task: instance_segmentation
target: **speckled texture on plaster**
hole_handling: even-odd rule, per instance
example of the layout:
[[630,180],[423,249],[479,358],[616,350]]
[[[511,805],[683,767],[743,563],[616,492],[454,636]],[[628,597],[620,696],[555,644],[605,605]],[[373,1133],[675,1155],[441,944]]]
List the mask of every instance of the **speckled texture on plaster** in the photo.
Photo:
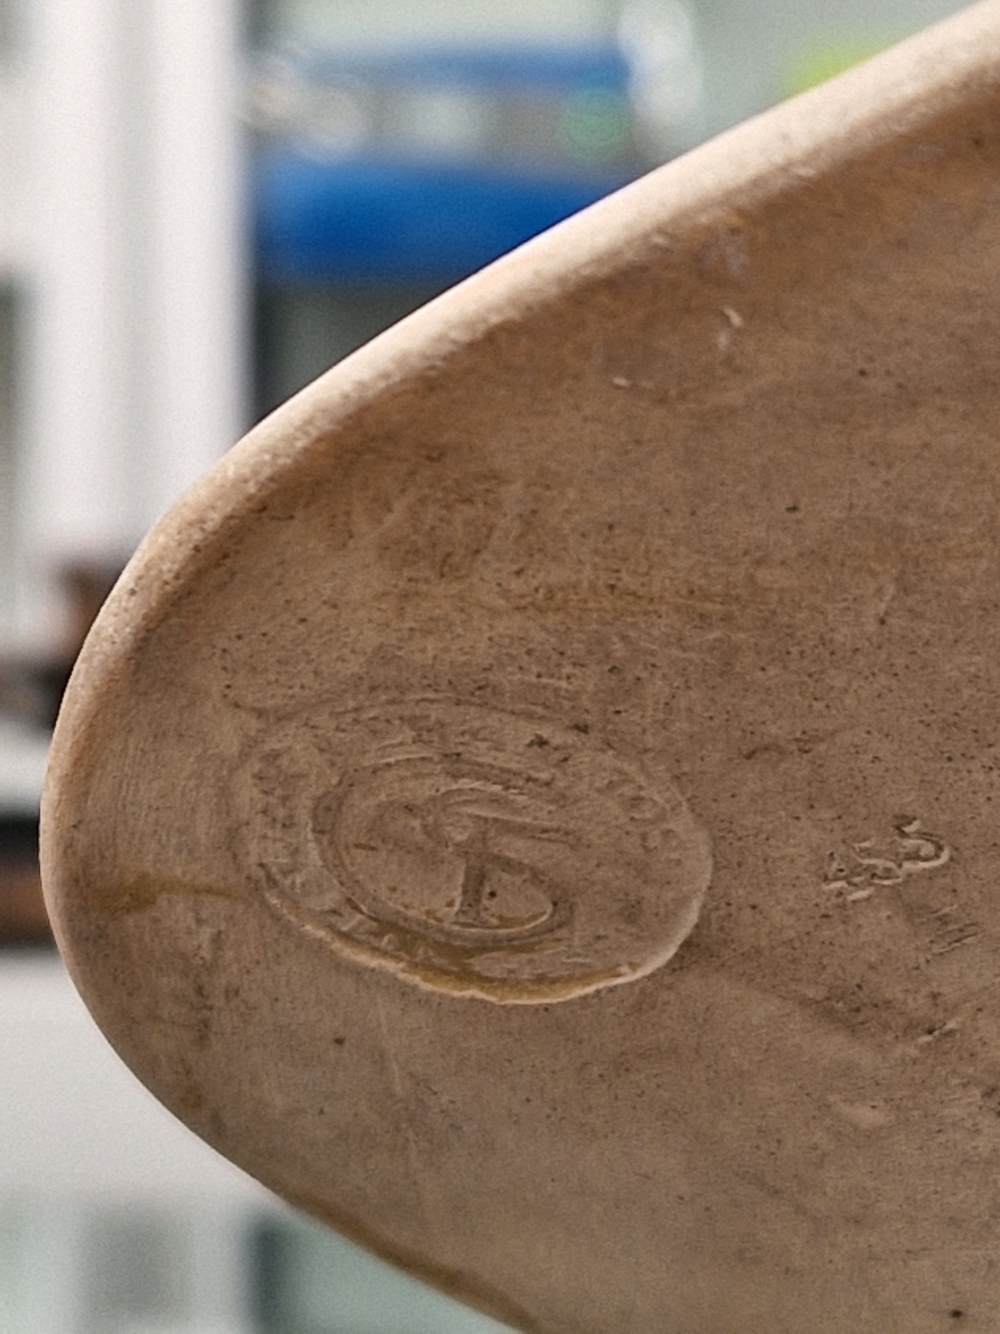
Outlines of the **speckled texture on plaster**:
[[127,1062],[192,1127],[279,1192],[478,1305],[543,1334],[904,1334],[993,1329],[1000,1304],[1000,1012],[997,1001],[1000,768],[1000,470],[1000,5],[990,0],[874,62],[711,143],[498,263],[344,362],[251,433],[154,531],[124,576],[84,650],[58,730],[44,812],[44,871],[56,932],[83,995]]

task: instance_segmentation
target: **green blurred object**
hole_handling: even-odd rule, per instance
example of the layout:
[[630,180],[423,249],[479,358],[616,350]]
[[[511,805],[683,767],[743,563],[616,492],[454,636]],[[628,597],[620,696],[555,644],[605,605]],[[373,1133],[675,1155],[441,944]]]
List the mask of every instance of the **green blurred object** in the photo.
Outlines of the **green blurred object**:
[[283,1215],[260,1220],[251,1232],[250,1243],[254,1281],[255,1330],[260,1334],[394,1334],[515,1334],[510,1328],[454,1300],[393,1267],[305,1216]]
[[572,94],[566,99],[560,118],[560,137],[567,148],[586,157],[598,159],[614,156],[626,147],[631,130],[629,104],[622,94],[606,89],[583,89]]
[[898,40],[899,34],[884,34],[827,35],[802,47],[786,64],[781,81],[781,97],[789,97],[822,83],[858,63],[869,58]]

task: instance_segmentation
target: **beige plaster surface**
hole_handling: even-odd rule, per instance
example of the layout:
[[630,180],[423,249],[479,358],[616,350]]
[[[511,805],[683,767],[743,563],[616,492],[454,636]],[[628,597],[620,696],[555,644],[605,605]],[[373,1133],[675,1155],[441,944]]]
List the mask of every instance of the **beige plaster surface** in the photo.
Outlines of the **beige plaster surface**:
[[43,815],[44,877],[57,937],[84,998],[125,1060],[182,1119],[261,1180],[379,1251],[523,1329],[553,1334],[901,1334],[996,1329],[1000,1304],[1000,437],[1000,5],[993,0],[707,145],[500,261],[343,362],[253,431],[155,529],[125,573],[84,648],[57,731]]

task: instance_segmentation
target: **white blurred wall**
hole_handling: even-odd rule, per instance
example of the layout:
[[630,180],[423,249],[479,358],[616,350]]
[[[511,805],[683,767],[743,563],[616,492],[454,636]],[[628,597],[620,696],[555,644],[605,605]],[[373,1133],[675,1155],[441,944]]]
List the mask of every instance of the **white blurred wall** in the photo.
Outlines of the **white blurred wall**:
[[0,960],[0,1334],[140,1334],[129,1318],[138,1308],[158,1317],[157,1334],[232,1334],[249,1328],[245,1241],[247,1219],[275,1208],[271,1195],[188,1132],[136,1081],[100,1035],[55,955],[7,955]]
[[23,23],[0,72],[0,279],[15,286],[19,297],[16,559],[0,572],[9,589],[0,600],[0,647],[30,648],[44,645],[59,629],[53,574],[66,559],[105,561],[123,558],[166,506],[234,441],[245,425],[246,309],[246,218],[237,114],[242,4],[234,0],[22,0]]
[[115,1054],[90,1017],[56,954],[4,955],[0,977],[0,1197],[35,1192],[61,1199],[82,1194],[92,1199],[129,1202],[150,1195],[169,1200],[263,1205],[271,1195],[190,1133],[148,1093]]

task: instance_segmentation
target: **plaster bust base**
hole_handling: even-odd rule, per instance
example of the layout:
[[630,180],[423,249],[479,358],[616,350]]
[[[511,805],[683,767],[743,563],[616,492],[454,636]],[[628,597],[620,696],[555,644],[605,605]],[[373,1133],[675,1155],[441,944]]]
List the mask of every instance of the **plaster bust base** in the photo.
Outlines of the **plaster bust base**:
[[524,1329],[566,1334],[923,1333],[994,1328],[999,1305],[1000,1053],[998,866],[1000,799],[1000,380],[1000,6],[989,2],[679,160],[499,262],[342,363],[253,431],[149,536],[106,606],[82,656],[58,727],[44,811],[44,873],[57,936],[83,996],[123,1057],[178,1116],[267,1184],[389,1257]]

